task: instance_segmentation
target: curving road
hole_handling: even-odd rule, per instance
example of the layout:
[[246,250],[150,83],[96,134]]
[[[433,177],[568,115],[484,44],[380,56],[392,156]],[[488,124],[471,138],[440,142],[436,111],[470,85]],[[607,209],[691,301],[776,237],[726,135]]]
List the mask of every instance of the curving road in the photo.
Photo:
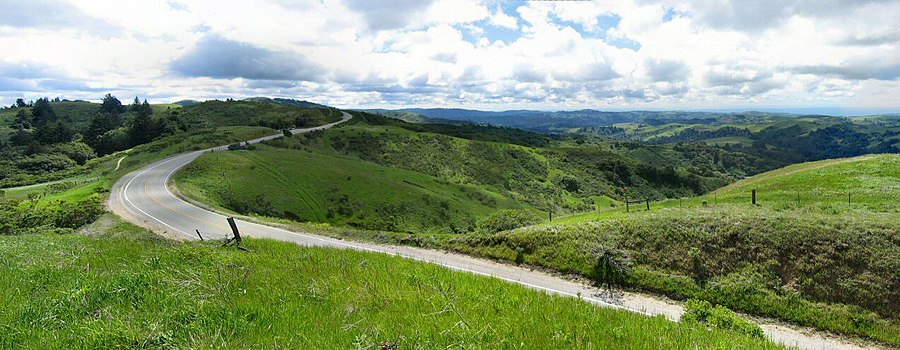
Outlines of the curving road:
[[[593,303],[648,315],[661,315],[676,321],[683,311],[679,305],[666,301],[635,293],[627,293],[613,301],[598,295],[600,291],[584,284],[541,272],[462,255],[412,247],[393,246],[344,241],[312,234],[295,232],[242,220],[236,220],[242,235],[259,238],[267,238],[309,246],[319,246],[354,249],[400,255],[408,258],[440,265],[448,268],[497,278],[547,292],[569,296],[576,296]],[[108,205],[111,210],[127,220],[173,238],[193,240],[198,239],[195,230],[199,230],[207,238],[222,238],[231,231],[226,221],[226,216],[184,201],[169,190],[168,183],[173,174],[206,152],[227,150],[227,145],[213,148],[181,154],[152,163],[123,177],[113,185]],[[838,338],[810,333],[806,330],[774,324],[761,324],[769,337],[778,342],[806,349],[863,349],[864,347]],[[330,128],[353,118],[349,113],[343,112],[343,118],[338,122],[313,128],[290,130],[295,134]],[[283,137],[279,134],[248,141],[250,144]]]

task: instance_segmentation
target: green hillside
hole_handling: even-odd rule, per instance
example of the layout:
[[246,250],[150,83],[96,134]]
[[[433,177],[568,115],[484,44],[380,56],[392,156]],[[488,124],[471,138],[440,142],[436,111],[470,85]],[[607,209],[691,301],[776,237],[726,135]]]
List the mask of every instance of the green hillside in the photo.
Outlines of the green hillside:
[[[471,125],[414,124],[358,112],[352,121],[331,130],[275,140],[246,150],[204,155],[175,177],[186,195],[235,212],[391,231],[461,233],[475,230],[478,219],[501,209],[525,209],[533,218],[545,218],[552,212],[558,216],[609,207],[624,197],[623,187],[629,194],[657,198],[698,195],[725,184],[729,180],[721,172],[743,173],[747,164],[737,160],[730,169],[712,163],[713,157],[705,147],[619,145],[556,139],[520,130]],[[651,163],[644,160],[652,156],[663,160]],[[721,152],[721,158],[731,159],[727,152]]]
[[304,108],[262,100],[226,101],[212,100],[187,106],[171,112],[171,118],[177,119],[180,129],[192,129],[225,126],[262,126],[277,129],[320,125],[339,120],[341,114],[337,110],[325,108]]
[[179,189],[204,203],[217,203],[223,207],[237,212],[292,219],[299,221],[316,221],[372,229],[407,232],[453,232],[474,226],[476,217],[494,210],[524,208],[525,204],[478,186],[453,184],[434,177],[412,171],[387,167],[352,158],[260,145],[250,152],[219,152],[201,157],[176,177]]
[[108,215],[72,234],[44,233],[0,237],[0,292],[7,296],[0,301],[0,323],[6,331],[0,333],[0,347],[53,349],[92,348],[381,348],[387,344],[398,348],[473,347],[505,348],[514,343],[516,348],[563,348],[645,349],[702,348],[781,348],[762,339],[620,311],[597,307],[575,298],[557,297],[501,281],[388,255],[342,250],[299,247],[290,243],[245,239],[249,252],[220,248],[216,242],[174,243]]
[[[597,253],[606,251],[629,261],[633,267],[620,284],[676,298],[698,298],[751,314],[770,317],[843,334],[859,335],[893,345],[900,344],[900,324],[894,317],[900,309],[900,281],[894,271],[900,270],[900,248],[895,239],[900,222],[896,214],[898,155],[873,155],[862,157],[801,164],[753,177],[700,197],[651,203],[652,211],[645,211],[641,205],[626,214],[621,202],[607,201],[603,212],[562,218],[549,223],[493,234],[487,232],[457,235],[436,235],[422,229],[414,235],[377,233],[342,229],[326,230],[322,233],[349,238],[432,247],[596,278]],[[317,145],[336,145],[330,152],[341,161],[328,161],[334,168],[351,167],[398,179],[391,189],[399,187],[403,177],[417,173],[399,172],[399,168],[426,169],[415,164],[428,164],[438,180],[445,162],[434,159],[428,145],[432,137],[404,130],[358,124],[320,134],[278,141],[251,151],[220,153],[221,159],[234,159],[239,168],[248,169],[242,158],[259,167],[271,163],[286,168],[294,158],[299,169],[305,164],[314,171],[299,170],[296,183],[335,183],[346,175],[356,179],[352,172],[319,174],[317,158],[325,159]],[[223,192],[226,183],[235,188],[243,181],[250,181],[250,173],[225,171],[228,183],[206,166],[214,163],[214,155],[207,155],[179,176],[178,181],[196,187],[186,193],[209,201],[201,195]],[[824,188],[857,188],[859,195],[853,205],[837,202],[812,203],[812,193],[825,193]],[[424,138],[413,147],[400,148],[415,150],[416,163],[395,150],[400,136]],[[369,193],[347,185],[341,192],[350,201],[366,204]],[[459,179],[482,179],[491,177],[464,177],[477,173],[478,163],[461,163],[454,165],[470,171],[454,175]],[[527,177],[497,157],[489,157],[493,166],[520,178]],[[453,144],[473,142],[465,139],[450,139],[436,147],[466,155]],[[358,137],[369,140],[345,155],[337,152]],[[749,202],[748,185],[759,188],[759,205],[753,207]],[[516,196],[514,192],[484,182],[482,189]],[[275,184],[253,194],[285,192],[286,186]],[[798,206],[791,195],[798,188],[807,196]],[[440,180],[421,181],[438,192]],[[547,155],[546,150],[527,149],[525,154]],[[386,180],[360,179],[382,187]],[[377,146],[373,140],[388,140],[387,146]],[[307,204],[295,200],[293,206],[301,208]],[[275,183],[267,179],[256,184]],[[422,204],[421,210],[434,210]],[[318,230],[314,225],[301,228]]]
[[[597,261],[591,246],[618,252],[636,265],[624,284],[678,298],[700,298],[749,313],[768,316],[836,332],[861,335],[895,345],[900,344],[900,323],[896,318],[900,309],[900,279],[894,271],[900,271],[900,246],[896,239],[900,207],[900,155],[870,155],[858,157],[799,164],[749,178],[700,197],[651,203],[651,212],[636,204],[630,214],[622,208],[564,218],[553,222],[492,235],[470,235],[450,240],[423,240],[439,247],[502,260],[521,262],[590,277]],[[751,205],[750,191],[757,188],[758,205]],[[846,193],[851,192],[851,204],[847,203]]]
[[900,155],[894,154],[886,155],[871,155],[797,164],[751,177],[716,190],[712,194],[722,201],[733,202],[749,202],[752,189],[757,189],[757,200],[760,205],[771,203],[802,205],[804,203],[824,204],[855,203],[877,211],[900,211]]
[[[752,201],[752,190],[757,189],[757,206],[779,210],[802,210],[817,213],[856,213],[886,215],[900,211],[900,167],[900,154],[876,154],[849,158],[844,158],[796,164],[747,178],[698,197],[665,200],[651,203],[653,209],[672,209],[726,205],[750,206]],[[599,212],[583,213],[561,218],[556,223],[569,224],[614,218],[626,215],[624,207]]]

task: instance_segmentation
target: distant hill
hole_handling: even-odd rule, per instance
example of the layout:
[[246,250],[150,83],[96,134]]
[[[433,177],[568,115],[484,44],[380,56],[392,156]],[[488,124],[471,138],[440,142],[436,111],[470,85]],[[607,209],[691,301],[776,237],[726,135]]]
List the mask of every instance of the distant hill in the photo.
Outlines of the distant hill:
[[[720,113],[696,112],[668,111],[663,112],[649,111],[601,111],[588,109],[571,111],[538,111],[534,110],[486,111],[460,109],[420,108],[396,110],[400,112],[416,113],[427,117],[440,119],[492,124],[541,132],[565,132],[574,129],[597,126],[638,122],[650,124],[663,124],[675,122],[680,122],[694,124],[705,124],[714,123],[717,117],[724,115]],[[747,113],[744,118],[756,118],[760,116],[754,113]]]
[[757,175],[728,185],[713,192],[720,199],[747,202],[752,190],[756,188],[760,202],[797,202],[795,201],[847,203],[849,194],[851,203],[865,203],[870,210],[895,210],[900,202],[900,154],[877,154],[796,164]]
[[409,123],[428,124],[453,124],[470,123],[470,121],[457,120],[451,119],[436,118],[413,112],[382,109],[363,109],[358,111],[382,115],[390,118],[402,120]]
[[[585,110],[552,112],[529,110],[518,110],[497,112],[461,109],[413,108],[398,110],[374,110],[379,114],[418,123],[454,123],[467,122],[500,126],[544,133],[573,134],[588,138],[657,144],[672,144],[701,142],[728,150],[750,154],[776,162],[757,168],[768,168],[806,161],[855,156],[874,153],[900,153],[900,117],[889,115],[846,117],[759,112],[724,113],[716,112],[666,111],[609,111]],[[637,158],[647,158],[637,154]]]
[[[263,126],[275,129],[319,125],[340,119],[340,112],[326,107],[298,107],[297,104],[278,103],[273,100],[264,98],[258,98],[253,100],[228,101],[212,100],[181,108],[177,113],[179,121],[189,129],[228,126]],[[311,105],[316,104],[305,102]]]
[[301,108],[314,109],[329,109],[333,107],[302,100],[278,98],[258,97],[246,98],[245,101],[261,102],[266,103],[271,103],[292,106]]
[[173,104],[183,106],[183,107],[188,106],[194,105],[202,102],[200,101],[186,99],[188,100],[181,100],[173,103]]

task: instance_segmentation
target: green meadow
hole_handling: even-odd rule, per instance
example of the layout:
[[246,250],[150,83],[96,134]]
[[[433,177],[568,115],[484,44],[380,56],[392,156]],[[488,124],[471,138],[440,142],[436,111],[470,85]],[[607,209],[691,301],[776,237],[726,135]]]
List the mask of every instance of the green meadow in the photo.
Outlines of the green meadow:
[[353,349],[400,348],[544,349],[548,348],[641,349],[759,349],[780,348],[764,340],[728,331],[710,330],[696,323],[686,324],[598,307],[572,297],[553,296],[517,285],[389,255],[320,248],[299,247],[294,244],[252,239],[244,240],[249,252],[220,248],[216,242],[173,243],[107,214],[74,234],[33,234],[0,238],[0,292],[7,296],[0,301],[0,347],[56,349],[89,348],[348,348]]

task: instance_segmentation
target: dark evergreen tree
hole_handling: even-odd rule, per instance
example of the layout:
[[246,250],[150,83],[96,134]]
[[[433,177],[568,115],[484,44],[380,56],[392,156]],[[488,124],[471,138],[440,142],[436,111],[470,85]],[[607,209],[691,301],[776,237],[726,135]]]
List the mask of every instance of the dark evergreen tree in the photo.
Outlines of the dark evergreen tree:
[[139,145],[150,141],[155,137],[157,133],[154,126],[154,122],[152,117],[153,112],[148,102],[146,100],[141,104],[134,103],[131,108],[137,113],[132,123],[129,136],[133,145]]
[[36,139],[43,144],[47,145],[68,142],[72,140],[75,134],[67,124],[61,121],[57,120],[54,122],[48,123],[40,127],[36,131]]
[[28,113],[24,109],[20,109],[16,114],[16,118],[12,126],[13,129],[31,129],[31,119]]
[[101,136],[107,132],[118,128],[122,125],[121,116],[101,112],[94,117],[84,136],[85,142],[92,147],[97,149]]
[[140,108],[141,103],[138,97],[135,97],[132,104],[130,106],[130,110],[133,112],[137,113]]
[[101,107],[101,111],[110,114],[114,115],[118,115],[125,112],[127,110],[118,99],[110,94],[107,94],[102,100]]
[[19,146],[25,146],[29,145],[32,141],[33,137],[32,133],[21,129],[15,132],[10,136],[9,140],[12,145]]
[[52,121],[56,121],[57,117],[50,103],[48,98],[41,98],[36,101],[33,106],[32,113],[32,125],[39,127],[43,126]]

